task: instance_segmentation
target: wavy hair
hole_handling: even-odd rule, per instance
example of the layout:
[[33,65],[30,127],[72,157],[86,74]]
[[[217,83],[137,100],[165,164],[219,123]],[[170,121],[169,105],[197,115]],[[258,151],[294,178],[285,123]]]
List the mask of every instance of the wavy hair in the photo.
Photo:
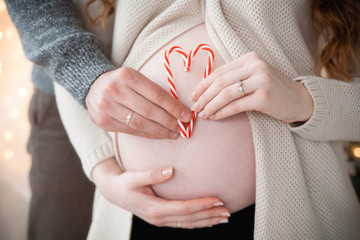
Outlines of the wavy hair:
[[[320,70],[324,68],[327,73],[327,77],[345,81],[350,81],[353,79],[352,72],[355,67],[359,70],[359,57],[356,51],[359,51],[360,27],[360,0],[312,0],[312,20],[316,28],[324,38],[325,46],[319,54],[319,60],[317,64],[318,73],[320,74]],[[100,21],[104,29],[107,17],[114,13],[115,6],[114,0],[89,0],[86,6],[86,12],[91,24],[95,24]],[[102,1],[104,8],[104,12],[94,18],[91,17],[88,12],[90,5],[96,1]]]
[[312,20],[316,28],[321,34],[324,37],[325,45],[320,54],[317,68],[320,73],[320,69],[325,68],[328,76],[330,78],[346,81],[351,81],[353,78],[351,74],[355,67],[359,71],[359,52],[360,24],[360,0],[312,0]]
[[89,20],[91,25],[94,25],[100,21],[103,28],[105,31],[106,22],[107,18],[114,13],[115,7],[115,0],[101,0],[102,3],[104,7],[104,11],[102,13],[95,17],[94,18],[90,16],[89,11],[90,5],[99,0],[89,0],[86,5],[86,14]]

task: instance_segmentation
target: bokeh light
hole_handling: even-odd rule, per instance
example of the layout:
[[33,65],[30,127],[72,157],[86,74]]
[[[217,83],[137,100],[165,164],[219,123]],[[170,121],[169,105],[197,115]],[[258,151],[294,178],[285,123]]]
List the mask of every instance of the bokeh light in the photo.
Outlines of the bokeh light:
[[4,131],[3,136],[5,140],[9,140],[13,139],[14,135],[13,131],[9,130],[5,130],[7,131]]

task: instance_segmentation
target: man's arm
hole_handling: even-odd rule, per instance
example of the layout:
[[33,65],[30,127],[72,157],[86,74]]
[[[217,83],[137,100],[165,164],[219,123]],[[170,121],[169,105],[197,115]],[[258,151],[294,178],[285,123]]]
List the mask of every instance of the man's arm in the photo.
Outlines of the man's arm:
[[28,59],[44,68],[49,75],[57,82],[61,85],[83,106],[85,106],[85,98],[93,82],[102,74],[116,68],[104,55],[102,42],[94,35],[86,31],[83,27],[80,19],[75,13],[73,4],[71,0],[50,0],[46,1],[38,0],[6,0],[8,11],[19,33],[25,53]]
[[[147,137],[176,139],[178,135],[177,119],[187,123],[191,118],[191,113],[186,106],[173,98],[163,89],[139,73],[129,68],[116,68],[103,54],[102,42],[94,35],[84,30],[80,19],[76,14],[71,0],[6,0],[9,13],[19,33],[26,56],[32,61],[42,67],[58,83],[62,86],[84,107],[85,103],[91,117],[97,125],[107,131],[120,132]],[[134,112],[130,124],[126,124],[125,119],[130,111]],[[141,98],[141,102],[137,102],[135,106],[131,105],[136,97]],[[119,92],[127,93],[120,98]]]

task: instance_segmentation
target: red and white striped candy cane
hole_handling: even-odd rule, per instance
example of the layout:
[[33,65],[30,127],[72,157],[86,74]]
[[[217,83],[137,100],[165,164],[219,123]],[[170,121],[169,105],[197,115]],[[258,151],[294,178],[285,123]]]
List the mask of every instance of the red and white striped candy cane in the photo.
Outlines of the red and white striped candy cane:
[[187,59],[186,65],[185,67],[186,71],[190,71],[190,67],[192,59],[196,54],[199,50],[204,50],[208,52],[209,56],[208,60],[208,64],[206,66],[202,80],[206,78],[210,73],[212,68],[212,65],[214,61],[214,53],[210,47],[206,44],[201,44],[191,50]]
[[[184,52],[182,48],[178,46],[174,46],[166,50],[164,56],[164,64],[167,74],[167,80],[169,84],[170,88],[170,92],[174,98],[178,100],[176,89],[173,79],[173,75],[171,71],[169,59],[170,54],[174,51],[181,54],[184,62],[185,72],[190,71],[190,67],[191,65],[192,59],[196,54],[200,50],[206,50],[209,54],[208,62],[202,79],[204,79],[210,74],[213,62],[214,62],[214,54],[211,48],[206,44],[201,44],[196,47],[192,49],[188,55]],[[182,138],[190,138],[194,126],[195,120],[197,115],[195,111],[192,111],[192,118],[188,125],[186,129],[184,123],[179,120],[177,120]]]
[[[209,55],[208,60],[208,64],[207,62],[206,68],[204,72],[202,80],[203,80],[210,74],[214,60],[214,53],[210,47],[206,44],[201,44],[192,49],[189,54],[187,60],[185,67],[186,71],[190,71],[191,62],[193,58],[199,50],[203,50],[207,51]],[[197,116],[197,113],[194,111],[192,111],[192,119],[189,123],[187,130],[187,136],[190,138],[193,128],[193,125]]]

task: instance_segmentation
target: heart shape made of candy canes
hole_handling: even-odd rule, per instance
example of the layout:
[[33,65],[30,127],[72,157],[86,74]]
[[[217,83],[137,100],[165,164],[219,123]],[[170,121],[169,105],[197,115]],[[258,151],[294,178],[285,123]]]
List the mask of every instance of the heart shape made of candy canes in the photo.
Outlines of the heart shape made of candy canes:
[[[166,70],[167,76],[167,80],[169,84],[170,88],[170,92],[173,97],[178,100],[176,89],[173,79],[173,75],[170,66],[169,57],[172,52],[176,52],[182,55],[185,71],[186,72],[190,71],[190,66],[193,58],[199,50],[207,51],[209,55],[208,62],[206,66],[202,80],[206,78],[210,74],[212,65],[214,61],[214,53],[212,49],[206,44],[201,44],[191,50],[188,55],[184,52],[182,48],[178,46],[174,46],[169,48],[165,51],[164,58],[164,65]],[[197,114],[195,111],[192,111],[192,118],[185,129],[185,123],[177,120],[182,138],[190,138],[192,133]]]

